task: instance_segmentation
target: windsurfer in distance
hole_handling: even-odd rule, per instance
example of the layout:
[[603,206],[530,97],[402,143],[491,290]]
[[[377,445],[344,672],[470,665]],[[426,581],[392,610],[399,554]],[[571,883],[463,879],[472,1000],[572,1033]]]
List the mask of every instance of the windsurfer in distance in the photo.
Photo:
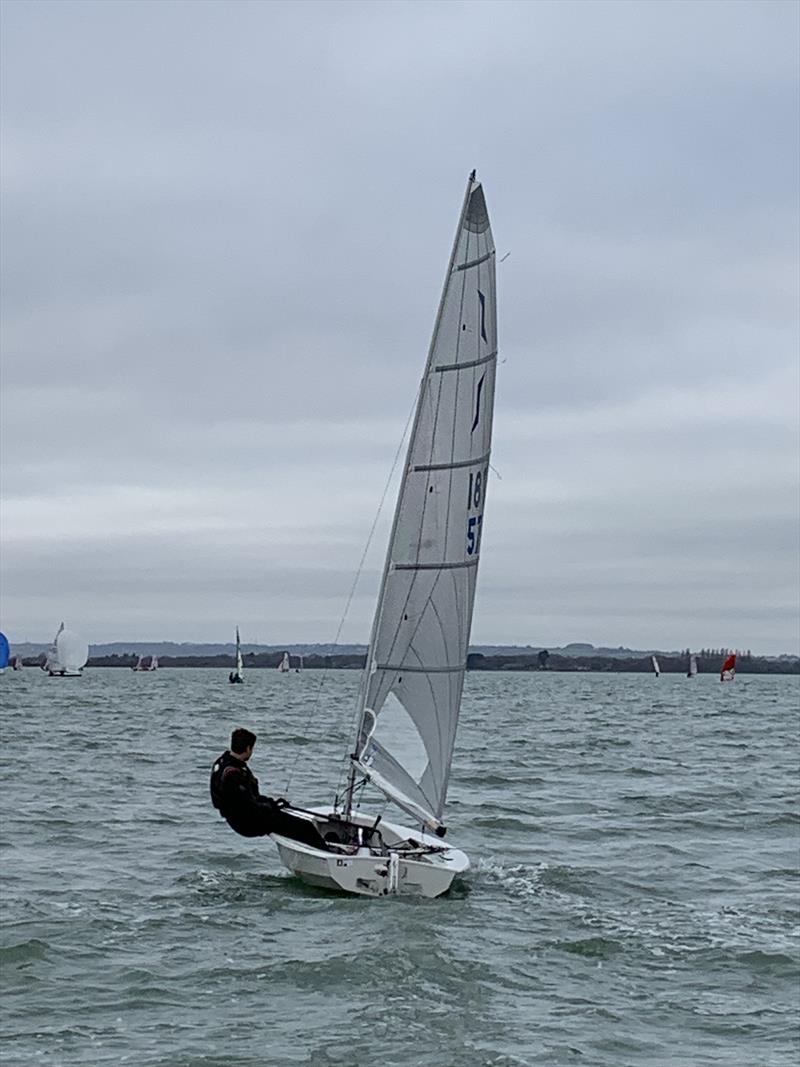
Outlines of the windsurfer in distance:
[[276,827],[278,812],[287,804],[283,799],[275,800],[260,793],[258,781],[247,765],[252,755],[257,738],[255,734],[244,728],[238,728],[232,731],[230,748],[215,761],[211,772],[210,789],[212,803],[235,832],[246,837],[257,837],[271,834]]

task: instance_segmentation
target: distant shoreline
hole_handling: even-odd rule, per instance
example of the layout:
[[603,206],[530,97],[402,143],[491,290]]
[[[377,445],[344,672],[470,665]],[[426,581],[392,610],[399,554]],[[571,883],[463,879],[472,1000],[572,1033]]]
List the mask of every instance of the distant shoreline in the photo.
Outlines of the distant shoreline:
[[[492,655],[469,653],[467,667],[471,671],[513,671],[619,673],[653,673],[651,654],[622,657],[612,657],[600,655],[567,656],[550,653],[543,665],[538,654]],[[737,672],[743,674],[778,675],[800,675],[800,659],[780,659],[738,654]],[[233,660],[229,653],[205,656],[159,656],[159,669],[188,668],[229,670],[233,668]],[[310,654],[302,657],[302,670],[336,669],[363,670],[366,654]],[[245,670],[276,670],[283,657],[282,653],[246,653],[243,657]],[[90,657],[86,667],[133,668],[138,660],[135,654]],[[686,655],[668,656],[662,653],[657,656],[662,674],[685,674],[687,669]],[[724,658],[716,653],[707,656],[696,655],[699,674],[718,675]],[[23,657],[24,667],[38,667],[39,657]],[[292,656],[291,672],[299,668],[299,657]]]

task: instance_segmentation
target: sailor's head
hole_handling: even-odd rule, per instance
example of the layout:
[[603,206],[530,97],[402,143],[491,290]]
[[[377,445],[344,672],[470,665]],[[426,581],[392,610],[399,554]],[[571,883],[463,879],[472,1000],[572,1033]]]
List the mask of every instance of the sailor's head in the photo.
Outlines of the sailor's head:
[[230,751],[233,756],[245,762],[249,760],[252,755],[256,740],[256,735],[249,730],[242,728],[238,728],[233,731],[231,736]]

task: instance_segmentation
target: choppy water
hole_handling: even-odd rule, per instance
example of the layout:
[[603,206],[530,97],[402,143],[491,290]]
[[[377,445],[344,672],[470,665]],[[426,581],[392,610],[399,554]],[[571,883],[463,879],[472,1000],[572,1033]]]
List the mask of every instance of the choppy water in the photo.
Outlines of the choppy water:
[[304,740],[305,718],[321,675],[250,671],[245,687],[228,686],[225,672],[164,670],[154,674],[94,669],[78,680],[52,680],[32,668],[0,679],[4,708],[2,944],[2,1067],[31,1064],[202,1067],[304,1064],[405,1067],[519,1067],[526,1064],[796,1066],[799,1058],[798,678],[741,677],[725,687],[709,676],[469,674],[448,809],[452,840],[471,854],[475,870],[446,897],[436,900],[347,898],[304,887],[280,867],[273,844],[237,838],[207,802],[207,770],[237,724],[251,726],[261,735],[252,764],[265,792],[281,793],[297,756],[290,794],[299,803],[330,799],[345,741],[357,674],[328,674],[314,740]]

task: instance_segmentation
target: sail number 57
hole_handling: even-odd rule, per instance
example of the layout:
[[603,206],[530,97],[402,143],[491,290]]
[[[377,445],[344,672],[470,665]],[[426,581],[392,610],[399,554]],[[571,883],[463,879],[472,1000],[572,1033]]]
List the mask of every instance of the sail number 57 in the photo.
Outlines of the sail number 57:
[[467,555],[471,555],[475,554],[479,551],[480,543],[482,520],[482,514],[477,516],[473,516],[468,519],[467,528]]

